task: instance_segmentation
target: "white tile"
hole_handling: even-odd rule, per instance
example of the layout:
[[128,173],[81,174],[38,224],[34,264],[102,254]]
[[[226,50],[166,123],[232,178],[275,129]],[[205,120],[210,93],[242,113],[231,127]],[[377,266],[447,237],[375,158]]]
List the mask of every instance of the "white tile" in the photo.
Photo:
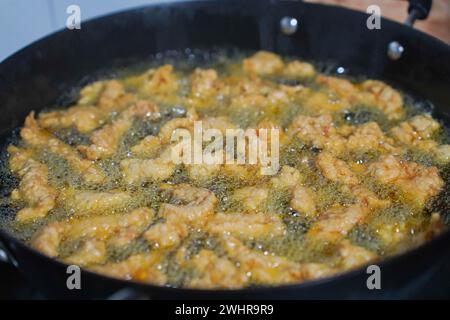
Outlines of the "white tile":
[[132,7],[140,6],[154,2],[153,0],[0,0],[0,61],[23,47],[40,38],[52,32],[65,27],[66,22],[68,15],[66,12],[68,6],[74,4],[79,5],[81,9],[81,19],[83,20]]
[[0,61],[21,48],[49,33],[53,30],[49,7],[47,0],[0,0]]

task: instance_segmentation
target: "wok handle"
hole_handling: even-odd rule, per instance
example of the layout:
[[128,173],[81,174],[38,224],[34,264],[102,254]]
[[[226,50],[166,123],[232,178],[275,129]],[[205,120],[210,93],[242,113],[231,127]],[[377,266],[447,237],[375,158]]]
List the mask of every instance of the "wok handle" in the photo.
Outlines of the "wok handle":
[[431,9],[432,5],[432,0],[408,0],[409,4],[408,9],[408,16],[405,22],[405,24],[412,27],[415,21],[418,20],[423,20],[427,18]]

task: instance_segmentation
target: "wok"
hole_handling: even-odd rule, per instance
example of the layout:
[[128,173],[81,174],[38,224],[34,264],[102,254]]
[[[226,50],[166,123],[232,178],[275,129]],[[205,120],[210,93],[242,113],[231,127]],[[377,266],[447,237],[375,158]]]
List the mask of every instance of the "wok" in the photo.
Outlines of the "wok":
[[[411,93],[432,111],[434,116],[450,125],[450,46],[409,26],[382,19],[380,30],[369,30],[366,26],[367,14],[332,6],[310,4],[294,1],[229,0],[225,1],[167,1],[83,22],[80,30],[66,30],[55,33],[34,43],[0,63],[0,142],[5,145],[12,130],[21,125],[26,115],[31,111],[58,104],[68,104],[75,98],[71,92],[102,74],[144,61],[156,53],[171,50],[227,48],[237,48],[245,50],[267,50],[317,61],[330,61],[350,74],[361,74],[386,81]],[[446,232],[412,251],[387,259],[380,263],[382,290],[368,290],[366,284],[368,275],[363,268],[332,277],[300,284],[232,290],[202,290],[164,287],[117,280],[86,271],[81,273],[81,290],[67,290],[67,265],[47,257],[21,243],[4,230],[0,230],[1,257],[16,266],[29,280],[53,298],[104,298],[112,295],[116,298],[286,298],[390,298],[395,291],[396,297],[407,297],[412,289],[419,290],[428,277],[449,254],[450,232]],[[428,15],[423,1],[413,1],[410,21]],[[288,28],[280,28],[280,21],[285,17],[295,17],[298,22],[296,31]],[[387,52],[392,41],[398,42],[404,50]],[[3,195],[10,191],[0,186]],[[450,208],[441,208],[445,214]],[[450,192],[447,185],[445,197]]]

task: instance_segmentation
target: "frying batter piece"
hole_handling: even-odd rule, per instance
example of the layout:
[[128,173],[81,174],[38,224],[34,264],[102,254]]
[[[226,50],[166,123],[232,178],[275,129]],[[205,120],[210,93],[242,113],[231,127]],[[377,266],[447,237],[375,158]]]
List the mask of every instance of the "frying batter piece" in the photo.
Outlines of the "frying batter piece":
[[49,211],[55,207],[55,203],[57,192],[48,182],[48,167],[38,162],[32,158],[32,151],[20,149],[11,145],[8,149],[10,156],[10,166],[13,172],[18,174],[21,179],[18,189],[13,190],[11,197],[16,200],[22,200],[28,205],[16,213],[16,221],[25,222],[45,217]]
[[72,126],[76,128],[81,133],[87,133],[101,126],[105,120],[107,115],[105,112],[98,108],[93,106],[74,106],[62,111],[55,111],[43,114],[39,118],[38,122],[43,128],[50,129],[55,129],[68,128]]
[[88,245],[82,249],[84,257],[86,256],[90,248],[94,250],[93,256],[97,256],[98,244],[94,241],[101,241],[104,247],[104,242],[108,240],[111,241],[122,233],[127,232],[129,239],[129,243],[140,235],[150,223],[154,216],[154,212],[150,209],[146,208],[140,208],[126,214],[116,214],[105,216],[100,216],[77,218],[67,221],[52,223],[46,226],[37,233],[31,242],[33,246],[40,251],[50,256],[55,257],[59,255],[59,247],[62,241],[72,241],[86,238],[90,241]]
[[152,103],[145,101],[138,101],[138,102],[122,112],[117,119],[110,124],[106,125],[92,134],[91,139],[92,144],[89,146],[81,146],[77,149],[89,159],[94,160],[111,157],[116,151],[121,138],[132,126],[134,117],[145,117],[153,119],[159,118],[158,108]]
[[42,150],[48,150],[57,155],[68,162],[71,167],[82,175],[86,182],[93,183],[100,183],[104,181],[105,177],[103,172],[91,161],[82,158],[77,151],[54,136],[49,132],[39,126],[34,116],[34,111],[25,119],[25,125],[21,130],[20,134],[25,143],[35,148]]

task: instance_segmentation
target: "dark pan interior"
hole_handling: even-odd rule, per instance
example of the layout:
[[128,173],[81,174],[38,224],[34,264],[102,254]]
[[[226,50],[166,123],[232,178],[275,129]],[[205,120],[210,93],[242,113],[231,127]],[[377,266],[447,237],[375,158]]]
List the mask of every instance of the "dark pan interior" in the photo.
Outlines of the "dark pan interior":
[[[33,44],[0,63],[0,143],[4,144],[13,129],[19,127],[30,110],[38,111],[49,106],[67,103],[74,99],[74,90],[103,74],[144,61],[156,53],[171,50],[225,48],[239,48],[245,50],[263,49],[316,61],[325,61],[343,67],[351,74],[361,74],[389,82],[418,98],[433,109],[433,115],[450,125],[450,48],[438,40],[417,31],[387,20],[382,20],[382,30],[367,30],[366,25],[367,15],[336,7],[301,3],[290,1],[229,0],[225,1],[195,1],[158,4],[105,17],[83,23],[80,31],[61,31]],[[224,296],[229,297],[331,297],[350,297],[367,295],[372,298],[378,294],[367,292],[363,270],[359,270],[333,279],[306,284],[267,289],[232,291],[228,292],[174,289],[139,285],[134,286],[156,297],[212,297]],[[430,262],[447,252],[448,232],[437,239],[414,251],[386,262],[386,277],[392,277],[391,287],[404,285],[418,273],[430,267]],[[63,280],[66,275],[63,266],[30,250],[3,233],[7,246],[17,257],[23,268],[38,268]],[[86,273],[92,296],[99,297],[115,289],[123,287],[125,283]],[[279,20],[285,16],[295,16],[300,23],[298,32],[288,37],[279,31]],[[386,53],[388,43],[393,40],[399,41],[405,48],[403,57],[395,62],[388,59]],[[64,280],[49,284],[43,275],[40,280],[50,289],[70,296],[78,293],[67,293]],[[407,270],[402,277],[399,270]]]

